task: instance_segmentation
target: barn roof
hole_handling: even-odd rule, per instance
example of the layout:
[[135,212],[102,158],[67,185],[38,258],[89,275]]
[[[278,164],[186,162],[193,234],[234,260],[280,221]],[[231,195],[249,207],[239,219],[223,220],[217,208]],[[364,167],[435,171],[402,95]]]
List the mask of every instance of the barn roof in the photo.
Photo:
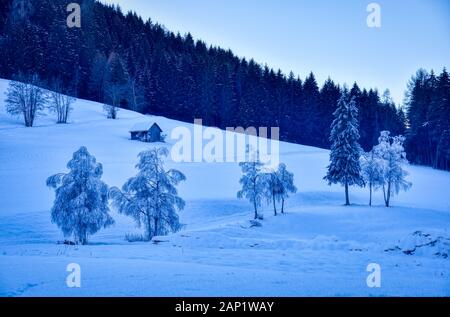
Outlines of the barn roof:
[[147,122],[139,122],[141,123],[137,123],[131,127],[130,132],[141,132],[148,131],[153,127],[155,126],[161,132],[163,131],[157,123],[152,123],[154,124]]
[[155,127],[155,128],[159,129],[160,132],[164,132],[163,131],[159,125],[155,122],[152,126],[151,128]]
[[150,129],[151,125],[150,123],[146,122],[142,122],[134,124],[130,130],[130,132],[137,132],[148,131]]

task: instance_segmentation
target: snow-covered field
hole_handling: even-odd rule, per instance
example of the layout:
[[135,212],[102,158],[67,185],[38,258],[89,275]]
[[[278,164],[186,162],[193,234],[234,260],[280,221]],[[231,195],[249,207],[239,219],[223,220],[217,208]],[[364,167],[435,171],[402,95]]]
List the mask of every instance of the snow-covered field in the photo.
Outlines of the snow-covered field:
[[[192,130],[192,125],[160,117],[148,117],[129,111],[119,111],[119,120],[106,120],[101,104],[80,100],[75,103],[70,125],[56,125],[53,115],[41,116],[34,128],[24,128],[20,118],[10,117],[5,111],[3,98],[8,82],[0,79],[0,296],[356,296],[450,296],[450,258],[446,257],[450,251],[450,173],[414,166],[407,166],[413,186],[410,191],[393,198],[392,208],[383,208],[382,193],[375,193],[375,207],[367,207],[368,193],[366,189],[351,189],[352,207],[344,207],[343,189],[338,186],[329,187],[322,179],[325,174],[329,153],[325,150],[281,142],[281,159],[295,175],[295,182],[299,192],[287,201],[287,214],[274,217],[269,206],[263,207],[265,219],[262,227],[249,227],[253,209],[248,202],[235,199],[241,170],[236,163],[167,163],[186,174],[188,180],[179,186],[180,194],[188,203],[179,216],[186,227],[176,234],[158,238],[158,243],[128,243],[123,237],[128,233],[141,233],[129,218],[112,212],[117,224],[91,237],[89,246],[71,246],[56,244],[64,238],[57,227],[49,221],[54,192],[45,186],[46,177],[66,170],[65,166],[74,151],[83,145],[104,165],[104,181],[111,186],[121,186],[126,179],[134,175],[138,153],[150,145],[129,140],[128,130],[137,122],[156,121],[168,135],[174,127],[185,126]],[[67,288],[66,283],[68,263],[78,263],[81,267],[81,288]],[[371,262],[381,265],[381,288],[369,288],[366,283],[367,267]]]

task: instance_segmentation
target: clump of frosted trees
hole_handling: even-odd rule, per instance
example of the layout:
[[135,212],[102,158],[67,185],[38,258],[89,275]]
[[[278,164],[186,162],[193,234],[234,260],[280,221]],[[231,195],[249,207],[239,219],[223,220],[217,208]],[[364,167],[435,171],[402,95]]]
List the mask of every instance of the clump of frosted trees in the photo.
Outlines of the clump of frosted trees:
[[184,208],[185,203],[178,195],[176,187],[180,182],[186,179],[182,173],[174,169],[166,170],[164,166],[164,159],[168,153],[167,148],[150,149],[139,154],[139,162],[136,166],[138,173],[127,181],[121,189],[115,187],[109,188],[101,179],[103,172],[102,166],[88,151],[85,147],[81,147],[74,155],[67,165],[69,173],[56,174],[47,179],[47,185],[55,190],[55,199],[51,214],[51,219],[62,231],[66,238],[73,238],[76,244],[87,244],[89,236],[94,234],[103,228],[107,228],[115,222],[109,213],[109,199],[113,200],[112,205],[121,213],[132,217],[139,227],[143,224],[146,233],[144,240],[148,241],[157,235],[165,235],[171,232],[178,231],[181,227],[177,213]]
[[382,189],[384,200],[386,207],[390,206],[391,197],[397,194],[402,190],[407,191],[413,184],[406,180],[408,172],[404,170],[403,166],[408,163],[403,145],[405,140],[404,136],[399,136],[391,137],[389,131],[382,131],[379,140],[379,144],[375,146],[370,152],[363,155],[361,160],[362,168],[362,174],[366,182],[369,186],[370,194],[370,206],[372,203],[372,190]]
[[368,205],[372,205],[372,194],[374,190],[382,189],[386,207],[390,206],[391,197],[403,190],[407,190],[413,185],[405,179],[408,174],[402,167],[408,163],[403,145],[405,138],[402,136],[391,137],[389,131],[382,131],[379,140],[379,144],[375,146],[369,153],[364,153],[358,142],[359,138],[358,111],[353,98],[349,100],[348,93],[344,91],[338,103],[337,109],[334,114],[335,120],[332,122],[330,139],[331,143],[330,162],[325,180],[330,184],[339,184],[343,185],[345,189],[346,205],[350,205],[349,194],[349,187],[354,185],[362,187],[368,185],[370,196]]
[[254,155],[254,157],[250,157],[248,161],[242,162],[239,165],[242,171],[242,175],[239,182],[242,187],[238,192],[236,196],[240,199],[248,199],[252,205],[254,214],[254,219],[262,219],[262,215],[259,214],[258,210],[264,200],[273,206],[274,216],[278,215],[277,207],[277,203],[281,203],[281,213],[284,213],[285,209],[285,201],[289,196],[289,195],[297,192],[297,189],[294,184],[294,175],[288,171],[285,164],[281,163],[276,170],[271,171],[264,168],[264,164],[259,160],[259,155]]
[[5,102],[7,112],[14,116],[23,116],[25,127],[33,127],[36,118],[44,113],[42,112],[47,108],[52,112],[56,114],[57,123],[67,123],[75,98],[71,97],[68,89],[63,88],[62,82],[58,79],[54,79],[50,85],[50,91],[41,87],[44,85],[37,74],[24,74],[20,73],[13,77],[14,81],[10,81],[9,86],[6,92],[6,97]]

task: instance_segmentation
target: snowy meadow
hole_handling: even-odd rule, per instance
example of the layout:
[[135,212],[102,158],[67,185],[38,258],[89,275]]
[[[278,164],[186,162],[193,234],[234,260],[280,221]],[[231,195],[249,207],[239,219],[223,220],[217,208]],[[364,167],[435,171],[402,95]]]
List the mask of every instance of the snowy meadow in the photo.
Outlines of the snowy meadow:
[[[181,171],[186,178],[177,185],[177,194],[184,200],[184,208],[178,212],[180,227],[178,232],[153,236],[151,241],[129,242],[127,238],[145,234],[145,226],[137,227],[133,218],[120,213],[117,205],[109,203],[114,223],[90,236],[87,245],[63,244],[66,238],[50,217],[56,193],[45,184],[50,175],[69,172],[65,165],[83,145],[102,165],[102,180],[107,186],[121,188],[126,181],[137,174],[138,154],[159,146],[130,140],[129,129],[138,122],[156,122],[168,136],[165,145],[169,149],[177,143],[170,137],[171,131],[182,128],[194,133],[195,125],[155,116],[146,116],[131,111],[119,110],[116,120],[107,119],[102,104],[79,99],[75,101],[67,124],[56,124],[55,115],[47,111],[36,119],[32,128],[24,127],[22,117],[12,117],[6,112],[4,98],[9,81],[0,79],[0,296],[450,296],[450,195],[450,173],[425,167],[404,165],[411,188],[392,197],[388,209],[381,189],[375,190],[369,207],[369,188],[349,187],[351,206],[345,206],[344,188],[338,184],[329,186],[325,178],[331,151],[283,142],[279,143],[279,159],[294,176],[293,181],[297,191],[286,200],[283,214],[274,215],[273,204],[263,199],[257,213],[260,219],[255,222],[254,207],[250,201],[237,198],[242,172],[238,162],[174,162],[169,154],[164,161],[165,168]],[[79,270],[80,284],[73,288],[69,282],[74,263]]]

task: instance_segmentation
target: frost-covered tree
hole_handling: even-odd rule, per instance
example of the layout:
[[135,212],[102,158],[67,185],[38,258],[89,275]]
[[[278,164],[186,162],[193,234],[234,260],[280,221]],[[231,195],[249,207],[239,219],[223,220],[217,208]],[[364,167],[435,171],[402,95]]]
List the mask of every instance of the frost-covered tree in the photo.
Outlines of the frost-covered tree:
[[29,75],[20,74],[13,77],[14,81],[10,81],[9,86],[6,93],[7,97],[5,101],[6,107],[6,111],[12,115],[23,115],[24,121],[26,127],[32,127],[36,118],[45,107],[45,94],[43,89],[39,87],[41,83],[37,74]]
[[51,176],[47,180],[47,186],[54,188],[56,193],[56,197],[51,212],[51,216],[52,222],[58,226],[66,237],[74,237],[75,243],[84,245],[88,243],[88,236],[94,234],[102,228],[106,228],[114,223],[113,218],[109,215],[108,198],[108,187],[101,179],[103,171],[101,164],[96,162],[95,156],[90,155],[86,147],[82,147],[73,154],[73,158],[68,162],[67,166],[70,172],[66,174],[62,173]]
[[409,173],[403,169],[403,165],[407,164],[406,154],[403,146],[405,139],[403,136],[390,137],[390,131],[382,131],[379,140],[379,144],[374,149],[375,153],[385,161],[383,177],[384,181],[383,186],[383,190],[386,207],[390,207],[390,202],[391,196],[397,194],[402,190],[406,191],[413,185],[405,179]]
[[364,182],[361,175],[360,161],[359,161],[362,150],[358,141],[360,137],[358,119],[358,110],[353,97],[348,103],[348,94],[344,92],[338,102],[337,109],[334,113],[334,120],[331,127],[331,131],[330,142],[332,143],[330,157],[331,164],[328,167],[328,173],[324,178],[330,185],[338,183],[342,184],[345,188],[346,205],[350,205],[349,194],[349,187],[354,185],[363,186]]
[[172,231],[173,232],[178,231],[181,227],[177,211],[181,210],[185,207],[185,202],[178,195],[176,187],[180,182],[186,180],[185,175],[178,170],[172,169],[166,171],[164,167],[164,158],[168,155],[169,151],[166,147],[161,147],[144,151],[139,154],[139,163],[135,166],[139,171],[136,176],[131,178],[123,185],[122,190],[116,187],[110,189],[109,195],[112,200],[114,205],[120,213],[130,216],[134,219],[138,226],[144,225],[146,232],[146,239],[149,241],[155,236],[165,235]]
[[282,205],[281,208],[281,213],[284,213],[284,209],[285,201],[289,196],[289,194],[293,194],[297,192],[297,188],[294,184],[294,174],[288,171],[285,164],[281,163],[278,168],[276,172],[277,177],[280,183],[281,189],[281,191],[279,195],[281,200]]
[[385,163],[384,159],[380,157],[375,153],[377,151],[373,150],[371,152],[365,153],[361,156],[361,173],[365,182],[369,187],[370,197],[369,202],[369,206],[373,205],[372,204],[372,195],[373,191],[383,186],[384,182],[384,177]]
[[264,191],[265,185],[263,173],[261,171],[263,164],[260,160],[258,154],[256,154],[247,161],[239,163],[243,174],[239,182],[242,186],[242,188],[237,194],[238,199],[248,199],[252,203],[254,210],[254,219],[259,219],[258,209],[261,205],[262,200],[264,196]]
[[282,185],[279,178],[277,174],[274,170],[273,172],[267,173],[262,174],[262,180],[264,184],[264,195],[268,203],[270,203],[273,205],[274,215],[277,216],[277,210],[276,203],[281,201],[281,196],[283,192],[282,189]]
[[289,196],[289,194],[298,192],[294,184],[294,176],[292,172],[287,171],[286,165],[282,162],[275,171],[265,173],[261,173],[261,180],[263,183],[263,193],[268,203],[273,205],[274,214],[276,217],[278,213],[276,204],[281,202],[281,213],[284,213],[284,209],[285,201]]
[[49,109],[57,115],[57,124],[66,124],[70,113],[72,109],[72,105],[76,99],[68,95],[69,91],[63,88],[61,81],[62,80],[56,79],[51,83],[51,89],[48,93],[49,101]]

